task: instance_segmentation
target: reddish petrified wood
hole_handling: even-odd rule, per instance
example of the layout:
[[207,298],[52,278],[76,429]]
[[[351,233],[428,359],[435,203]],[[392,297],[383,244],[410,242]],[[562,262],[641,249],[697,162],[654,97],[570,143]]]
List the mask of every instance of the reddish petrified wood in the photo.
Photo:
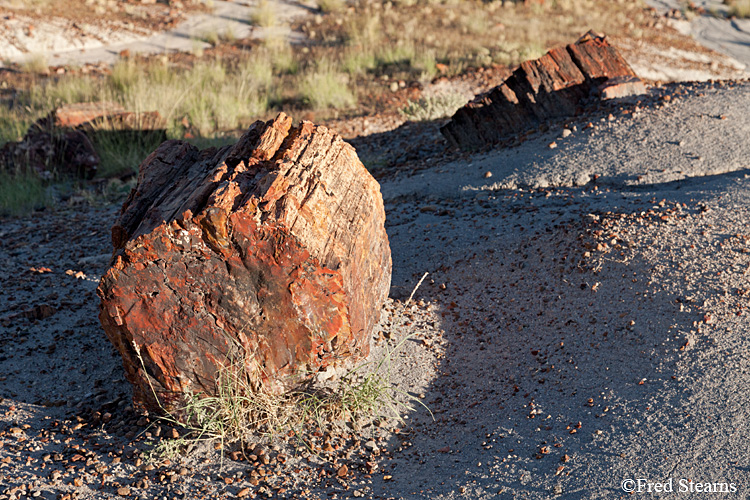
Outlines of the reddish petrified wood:
[[[385,215],[379,186],[358,159],[355,150],[332,131],[305,121],[293,128],[290,117],[280,114],[274,121],[255,123],[234,145],[200,151],[186,142],[166,141],[142,163],[138,183],[123,206],[111,233],[115,250],[112,267],[103,278],[97,291],[101,299],[100,319],[107,334],[122,355],[128,379],[135,385],[135,400],[152,409],[161,405],[172,409],[186,391],[214,393],[217,370],[229,364],[240,368],[255,389],[281,392],[328,368],[350,365],[368,355],[370,335],[390,286],[391,266],[390,250],[384,226]],[[142,355],[145,371],[135,353],[134,342]]]
[[84,103],[68,104],[56,109],[37,122],[36,126],[45,130],[52,128],[61,129],[76,129],[93,130],[98,129],[119,130],[164,131],[166,127],[166,122],[157,111],[137,113],[128,111],[119,104],[110,102],[88,102]]
[[[480,95],[456,112],[449,123],[440,130],[452,145],[466,149],[475,149],[489,144],[493,144],[531,130],[548,121],[575,115],[589,96],[602,94],[605,98],[620,97],[646,91],[627,63],[603,36],[590,32],[573,44],[553,49],[539,59],[523,62],[504,83],[484,94]],[[609,80],[629,83],[616,86],[601,86]]]

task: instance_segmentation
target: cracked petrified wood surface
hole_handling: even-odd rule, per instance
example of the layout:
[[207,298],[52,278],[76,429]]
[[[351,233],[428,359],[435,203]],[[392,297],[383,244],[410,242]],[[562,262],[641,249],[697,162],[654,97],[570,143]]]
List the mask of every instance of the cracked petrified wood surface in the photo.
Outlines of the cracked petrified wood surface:
[[[308,122],[292,127],[292,119],[282,114],[272,121],[255,123],[235,145],[201,151],[186,142],[166,141],[142,163],[137,186],[124,204],[111,233],[115,250],[112,266],[99,284],[100,318],[106,333],[121,353],[129,380],[134,384],[136,401],[153,408],[159,404],[172,408],[184,392],[214,392],[218,368],[229,364],[239,368],[256,389],[283,391],[321,371],[350,365],[368,355],[370,334],[389,289],[391,272],[390,249],[384,227],[385,214],[378,184],[361,164],[353,148],[332,131]],[[143,356],[143,366],[138,358],[134,344]]]
[[602,93],[600,86],[609,81],[626,81],[630,84],[611,91],[604,97],[620,97],[645,92],[645,87],[615,48],[609,45],[605,37],[589,32],[575,43],[553,49],[539,59],[523,62],[505,82],[486,93],[478,95],[470,102],[456,112],[449,123],[440,130],[452,145],[465,149],[474,149],[506,140],[534,129],[548,121],[573,116],[581,110],[589,97]]

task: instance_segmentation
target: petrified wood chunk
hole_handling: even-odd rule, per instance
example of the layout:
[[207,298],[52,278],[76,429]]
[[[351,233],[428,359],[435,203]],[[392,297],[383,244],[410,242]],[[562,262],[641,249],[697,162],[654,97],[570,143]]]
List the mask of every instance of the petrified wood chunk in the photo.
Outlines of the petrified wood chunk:
[[[599,95],[605,98],[620,97],[645,92],[645,87],[627,63],[603,36],[590,32],[573,44],[553,49],[539,59],[523,62],[504,83],[486,93],[477,96],[470,102],[458,110],[441,131],[452,145],[466,149],[473,149],[499,142],[531,130],[548,121],[575,115],[589,96]],[[609,81],[618,82],[618,85],[602,85]]]
[[[369,354],[369,336],[389,290],[391,273],[390,249],[384,226],[385,215],[379,186],[360,162],[354,149],[329,129],[306,122],[292,128],[292,119],[281,113],[274,121],[254,123],[235,145],[201,151],[186,142],[166,141],[141,164],[137,187],[130,193],[113,228],[114,262],[99,285],[100,319],[107,334],[122,355],[128,379],[134,384],[136,403],[173,408],[184,392],[214,392],[218,369],[228,365],[239,367],[255,389],[281,392],[330,367],[347,366]],[[136,353],[134,342],[142,355],[143,367]]]

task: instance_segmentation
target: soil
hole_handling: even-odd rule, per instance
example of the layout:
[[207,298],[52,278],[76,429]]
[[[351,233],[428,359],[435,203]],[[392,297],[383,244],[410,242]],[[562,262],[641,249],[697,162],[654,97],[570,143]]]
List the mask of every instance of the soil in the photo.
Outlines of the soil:
[[[393,256],[393,289],[373,338],[373,360],[395,385],[395,396],[415,410],[384,415],[360,427],[309,435],[304,444],[293,436],[278,436],[246,451],[202,445],[170,459],[149,457],[154,443],[173,434],[170,424],[134,411],[119,359],[98,325],[95,289],[110,260],[109,229],[120,205],[91,189],[26,218],[0,218],[0,473],[0,498],[314,498],[549,499],[627,498],[634,480],[673,486],[664,499],[699,491],[749,493],[750,467],[744,445],[748,437],[748,313],[750,158],[746,149],[748,81],[655,85],[646,98],[609,105],[532,134],[521,143],[470,154],[449,149],[439,133],[440,122],[407,123],[394,111],[328,123],[349,138],[381,183]],[[479,92],[498,75],[476,73],[455,81]],[[735,76],[741,71],[729,63],[718,68]],[[691,63],[714,72],[696,53]],[[406,303],[425,272],[427,278]]]

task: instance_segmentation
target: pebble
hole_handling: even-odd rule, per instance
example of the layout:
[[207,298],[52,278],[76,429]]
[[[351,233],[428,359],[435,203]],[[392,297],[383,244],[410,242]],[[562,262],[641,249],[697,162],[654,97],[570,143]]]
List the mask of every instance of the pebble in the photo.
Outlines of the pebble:
[[342,465],[338,470],[337,472],[337,476],[341,478],[346,477],[348,473],[348,469],[347,465]]
[[127,487],[121,487],[117,489],[117,494],[124,497],[130,495],[130,489]]

